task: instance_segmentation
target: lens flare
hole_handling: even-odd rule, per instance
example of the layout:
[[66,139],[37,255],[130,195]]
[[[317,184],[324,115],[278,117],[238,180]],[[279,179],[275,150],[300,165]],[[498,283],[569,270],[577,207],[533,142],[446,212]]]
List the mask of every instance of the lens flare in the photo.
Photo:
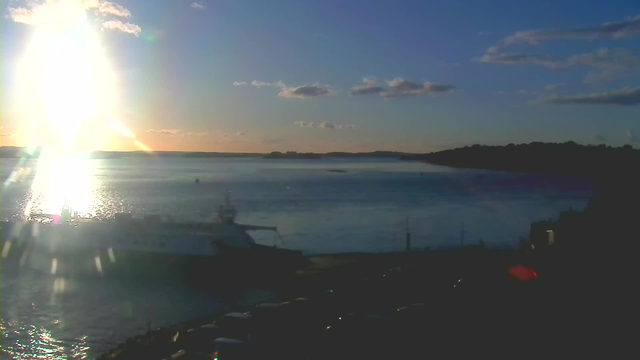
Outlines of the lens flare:
[[[23,138],[29,145],[42,147],[28,201],[23,213],[27,217],[35,210],[49,214],[59,214],[63,207],[68,207],[80,213],[86,213],[97,206],[94,194],[98,187],[95,174],[96,162],[89,159],[91,151],[108,147],[113,137],[125,136],[132,139],[136,136],[120,123],[116,73],[111,68],[94,22],[90,21],[87,16],[88,7],[81,1],[59,1],[40,6],[29,23],[36,28],[19,62],[18,73],[17,95]],[[22,174],[18,171],[5,186],[19,179]],[[118,122],[120,131],[110,131],[112,124]]]

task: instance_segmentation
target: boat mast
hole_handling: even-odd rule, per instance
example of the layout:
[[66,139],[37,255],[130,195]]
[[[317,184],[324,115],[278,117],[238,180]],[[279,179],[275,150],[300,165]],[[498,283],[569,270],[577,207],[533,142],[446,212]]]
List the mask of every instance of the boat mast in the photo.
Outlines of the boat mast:
[[411,251],[411,246],[410,242],[411,238],[409,230],[409,216],[407,216],[406,219],[406,251],[409,252]]

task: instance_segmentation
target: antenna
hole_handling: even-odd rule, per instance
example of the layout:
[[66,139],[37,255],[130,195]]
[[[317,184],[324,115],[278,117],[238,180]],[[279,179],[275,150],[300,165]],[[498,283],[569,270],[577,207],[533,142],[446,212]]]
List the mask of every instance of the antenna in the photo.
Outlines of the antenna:
[[282,243],[283,246],[287,246],[286,245],[283,238],[282,237],[278,231],[276,227],[275,231],[279,238]]
[[409,252],[411,251],[411,243],[410,245],[411,238],[409,230],[409,216],[407,216],[406,219],[406,251]]

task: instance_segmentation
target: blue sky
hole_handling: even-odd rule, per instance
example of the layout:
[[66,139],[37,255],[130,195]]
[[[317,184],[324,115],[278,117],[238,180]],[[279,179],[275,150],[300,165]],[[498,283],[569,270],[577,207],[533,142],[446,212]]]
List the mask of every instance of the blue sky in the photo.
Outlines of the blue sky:
[[[110,124],[115,116],[129,133],[115,132],[100,148],[132,150],[142,147],[158,150],[247,151],[295,150],[302,151],[369,151],[378,149],[423,152],[477,143],[504,144],[512,142],[553,141],[640,145],[640,1],[599,1],[353,1],[169,0],[121,0],[114,2],[92,0],[26,1],[6,0],[2,4],[0,73],[2,145],[29,145],[34,131],[43,131],[38,121],[24,115],[24,95],[15,95],[25,78],[17,69],[24,61],[26,48],[37,29],[50,29],[45,17],[49,12],[57,16],[73,10],[86,15],[87,28],[69,27],[65,34],[93,29],[117,80],[118,108],[103,117],[95,116],[79,125],[94,136],[108,136],[92,124],[97,117]],[[63,83],[58,98],[68,90]],[[56,22],[57,29],[70,25]]]

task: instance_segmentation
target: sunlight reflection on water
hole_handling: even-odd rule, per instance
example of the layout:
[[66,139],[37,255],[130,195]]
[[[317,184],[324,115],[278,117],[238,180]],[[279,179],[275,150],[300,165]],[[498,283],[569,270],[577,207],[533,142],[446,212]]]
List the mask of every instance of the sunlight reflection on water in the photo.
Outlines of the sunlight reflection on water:
[[99,179],[95,175],[95,167],[96,163],[84,158],[53,158],[43,157],[38,160],[36,174],[33,180],[30,193],[24,211],[25,217],[35,212],[41,212],[49,214],[60,214],[61,209],[65,206],[69,206],[72,210],[82,214],[90,213],[103,205],[101,200]]
[[36,214],[59,215],[65,206],[82,217],[107,218],[122,210],[122,202],[118,194],[114,194],[102,181],[100,162],[88,158],[88,153],[81,156],[61,156],[55,154],[45,154],[36,160],[27,162],[33,167],[16,167],[5,182],[4,186],[7,191],[14,185],[20,183],[29,184],[29,187],[20,203],[21,214],[25,218]]
[[[14,320],[12,324],[7,324],[2,320],[1,330],[4,338],[15,337],[16,340],[8,344],[3,344],[2,349],[3,353],[10,356],[15,359],[87,359],[89,347],[86,342],[87,338],[86,336],[70,341],[65,341],[56,339],[52,336],[50,331],[43,327],[38,327],[34,325],[22,325],[16,326]],[[65,343],[70,345],[64,346]]]

